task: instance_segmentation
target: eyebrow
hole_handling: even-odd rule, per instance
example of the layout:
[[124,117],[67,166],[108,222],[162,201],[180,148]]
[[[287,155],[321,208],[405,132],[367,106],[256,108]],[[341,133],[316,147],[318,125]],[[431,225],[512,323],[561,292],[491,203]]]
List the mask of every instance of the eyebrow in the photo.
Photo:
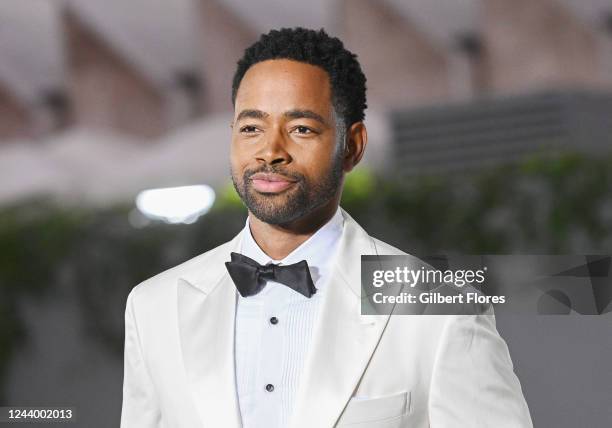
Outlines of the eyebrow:
[[303,110],[296,109],[288,111],[283,115],[286,117],[292,119],[298,119],[303,118],[312,119],[317,121],[324,125],[328,125],[327,121],[320,115],[310,110]]
[[[303,118],[312,119],[317,121],[324,125],[328,125],[327,121],[320,115],[310,110],[295,109],[288,111],[283,115],[287,118],[292,119],[298,119]],[[263,111],[254,109],[248,109],[240,111],[235,121],[239,121],[245,118],[262,119],[269,117],[269,114]]]
[[244,110],[242,110],[239,114],[236,119],[236,121],[246,118],[263,119],[269,116],[269,114],[260,110],[248,109]]

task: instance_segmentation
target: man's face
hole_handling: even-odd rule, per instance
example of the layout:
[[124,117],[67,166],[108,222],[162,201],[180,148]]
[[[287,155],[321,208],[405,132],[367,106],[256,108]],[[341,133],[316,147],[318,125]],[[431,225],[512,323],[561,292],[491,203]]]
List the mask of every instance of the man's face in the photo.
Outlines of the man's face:
[[246,72],[236,95],[231,148],[231,173],[235,188],[251,213],[262,221],[271,224],[286,224],[299,219],[333,200],[340,190],[343,174],[342,144],[336,142],[336,118],[332,104],[331,89],[328,75],[323,69],[309,64],[280,59],[257,63]]

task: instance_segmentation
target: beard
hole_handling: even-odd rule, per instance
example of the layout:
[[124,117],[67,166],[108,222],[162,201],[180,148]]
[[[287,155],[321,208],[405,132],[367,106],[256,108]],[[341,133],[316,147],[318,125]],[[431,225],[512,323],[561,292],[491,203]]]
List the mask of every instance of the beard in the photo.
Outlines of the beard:
[[[324,205],[337,195],[342,182],[343,174],[343,160],[340,152],[340,156],[335,156],[329,171],[316,181],[308,180],[304,175],[289,171],[280,166],[266,165],[259,168],[246,170],[241,178],[232,169],[231,173],[233,185],[243,202],[251,213],[260,220],[266,223],[274,225],[282,225],[291,223],[309,214],[319,207]],[[249,177],[257,173],[273,173],[280,174],[294,180],[296,183],[281,193],[262,193],[255,190]]]

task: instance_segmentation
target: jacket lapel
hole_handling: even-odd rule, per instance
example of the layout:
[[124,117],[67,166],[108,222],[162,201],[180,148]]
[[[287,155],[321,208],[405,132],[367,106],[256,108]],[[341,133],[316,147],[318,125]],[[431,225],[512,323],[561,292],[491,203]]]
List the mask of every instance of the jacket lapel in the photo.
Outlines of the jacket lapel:
[[178,311],[178,327],[184,366],[190,389],[203,427],[240,427],[240,417],[237,400],[234,363],[234,324],[236,297],[235,287],[225,269],[224,262],[229,260],[230,252],[240,248],[240,233],[236,238],[215,251],[207,258],[197,262],[194,269],[181,277],[177,283]]
[[[358,384],[388,322],[389,315],[362,316],[360,308],[361,297],[361,255],[377,254],[373,239],[342,209],[345,225],[338,250],[339,256],[319,312],[312,336],[311,348],[305,362],[290,424],[290,428],[330,427],[335,424]],[[224,266],[232,251],[240,251],[240,233],[234,239],[201,260],[196,260],[191,270],[181,276],[177,283],[178,311],[178,327],[184,366],[190,389],[204,427],[237,428],[241,426],[236,389],[234,347],[234,330],[236,295],[235,287]]]
[[362,316],[360,311],[361,287],[361,255],[376,254],[372,238],[343,210],[345,225],[339,248],[337,264],[327,288],[313,332],[311,348],[305,362],[290,424],[290,428],[333,427],[354,391],[377,345],[390,315]]

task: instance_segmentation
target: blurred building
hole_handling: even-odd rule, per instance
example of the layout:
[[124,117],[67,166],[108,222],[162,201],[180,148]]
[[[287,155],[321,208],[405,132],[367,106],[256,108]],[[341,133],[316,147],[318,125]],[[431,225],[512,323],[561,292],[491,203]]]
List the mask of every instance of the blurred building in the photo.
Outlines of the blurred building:
[[394,175],[398,179],[413,175],[467,172],[522,160],[529,156],[551,157],[570,151],[581,152],[595,157],[610,151],[612,142],[612,94],[581,90],[551,91],[529,94],[479,99],[470,102],[394,111],[392,115],[394,142],[392,151],[395,164]]
[[164,116],[164,99],[162,91],[142,73],[126,58],[122,57],[105,39],[74,10],[68,9],[63,12],[63,26],[65,37],[68,95],[70,102],[70,124],[93,129],[109,129],[117,132],[148,137],[158,136],[169,128]]
[[399,108],[392,114],[393,132],[393,157],[398,171],[405,175],[467,171],[506,163],[534,155],[552,156],[567,150],[596,154],[608,151],[612,144],[612,126],[608,118],[612,115],[612,74],[610,67],[609,5],[604,2],[577,2],[558,0],[486,0],[478,3],[479,19],[477,24],[456,33],[456,49],[463,62],[468,79],[451,74],[450,78],[455,80],[454,88],[463,87],[462,95],[453,101],[416,108]]
[[442,102],[449,99],[449,69],[447,55],[442,46],[440,46],[410,19],[406,17],[391,3],[372,0],[341,0],[340,5],[340,17],[338,24],[343,41],[349,49],[357,53],[367,79],[368,93],[368,105],[388,109]]
[[30,128],[27,106],[21,104],[21,101],[14,94],[9,91],[9,88],[0,86],[0,142],[4,139],[9,139],[22,137],[26,137]]
[[[489,125],[471,127],[484,111],[497,111],[497,101],[524,97],[524,101],[510,101],[518,109],[509,121],[517,128],[532,125],[514,122],[527,115],[538,94],[584,91],[604,95],[612,90],[612,6],[605,0],[485,0],[313,0],[309,5],[296,1],[284,2],[282,9],[272,0],[261,0],[256,9],[239,0],[178,0],[171,2],[140,0],[66,0],[59,2],[48,0],[5,0],[0,6],[0,38],[0,171],[13,171],[1,178],[3,182],[19,182],[19,170],[3,164],[31,158],[42,168],[52,158],[65,156],[64,141],[68,139],[72,148],[74,135],[92,135],[91,140],[112,139],[132,154],[129,166],[141,175],[123,183],[133,193],[145,183],[159,183],[158,177],[172,177],[173,184],[189,184],[198,174],[208,182],[221,182],[218,158],[227,155],[224,146],[197,133],[204,129],[222,139],[229,138],[227,124],[231,118],[230,87],[235,64],[243,49],[269,28],[300,25],[315,28],[325,27],[358,54],[367,76],[369,93],[367,119],[373,144],[365,160],[371,167],[384,169],[391,159],[435,159],[427,168],[409,168],[413,173],[445,171],[443,158],[459,155],[468,158],[482,149],[507,151],[499,132],[483,135],[484,129],[498,126],[483,115],[479,123]],[[55,185],[65,194],[79,191],[72,183],[86,183],[87,169],[63,170],[62,175],[73,174]],[[199,143],[192,148],[210,152],[195,164],[192,153],[168,148],[187,134]],[[13,196],[53,185],[21,185],[4,194]],[[571,97],[557,96],[557,109],[576,110]],[[605,117],[608,102],[600,101],[587,109]],[[519,134],[517,146],[527,153],[534,145]],[[437,159],[435,141],[441,140],[450,149]],[[101,159],[113,159],[113,153],[90,153]],[[122,159],[117,159],[107,168],[121,170]],[[450,123],[445,105],[457,113]],[[567,127],[567,114],[554,126]],[[468,130],[455,139],[455,126]],[[91,144],[92,150],[105,150],[105,144]],[[581,140],[573,138],[571,145],[582,148]],[[421,117],[428,125],[416,126]],[[56,163],[47,169],[63,169]],[[426,137],[431,130],[438,137]]]
[[483,84],[485,90],[495,92],[523,92],[545,88],[586,87],[590,88],[605,87],[612,88],[612,76],[604,74],[603,50],[598,39],[598,28],[590,25],[565,5],[556,0],[487,0],[482,3],[483,10],[481,67],[485,70],[486,78]]
[[225,112],[229,110],[231,106],[230,90],[232,83],[233,71],[244,50],[257,39],[258,33],[247,20],[242,19],[220,0],[197,0],[197,16],[199,20],[198,31],[198,50],[201,67],[202,85],[204,112],[208,113]]

